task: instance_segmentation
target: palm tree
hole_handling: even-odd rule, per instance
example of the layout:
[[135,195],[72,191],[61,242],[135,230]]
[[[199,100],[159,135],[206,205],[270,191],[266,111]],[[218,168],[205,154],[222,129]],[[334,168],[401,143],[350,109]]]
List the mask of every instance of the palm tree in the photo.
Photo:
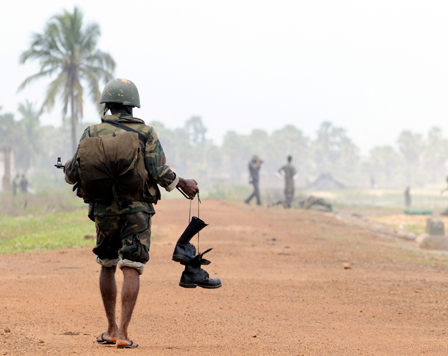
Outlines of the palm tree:
[[83,27],[83,14],[76,6],[72,13],[65,10],[62,14],[53,16],[47,23],[43,34],[35,33],[30,48],[21,54],[20,63],[24,64],[28,59],[38,59],[41,67],[39,72],[25,79],[18,90],[22,90],[29,84],[39,79],[52,76],[56,74],[56,78],[49,84],[45,99],[38,114],[40,116],[46,108],[49,112],[53,108],[58,94],[62,100],[63,105],[62,116],[65,117],[70,105],[71,117],[71,128],[72,150],[76,150],[76,129],[78,120],[83,118],[83,82],[87,83],[91,99],[98,104],[100,96],[99,81],[107,82],[112,79],[115,68],[115,62],[110,54],[103,52],[96,48],[100,35],[100,27],[94,23]]

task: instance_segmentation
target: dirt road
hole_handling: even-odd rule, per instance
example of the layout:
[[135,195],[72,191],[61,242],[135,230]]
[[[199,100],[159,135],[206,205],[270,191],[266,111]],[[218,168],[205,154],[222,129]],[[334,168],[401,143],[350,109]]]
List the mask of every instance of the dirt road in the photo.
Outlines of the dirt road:
[[130,337],[141,346],[133,350],[118,350],[112,346],[100,346],[95,343],[95,337],[105,331],[106,324],[98,288],[99,267],[89,249],[68,250],[24,255],[0,256],[0,355],[201,355],[448,355],[448,298],[447,263],[445,257],[416,251],[397,245],[394,241],[348,225],[335,215],[305,211],[274,209],[210,200],[203,201],[200,217],[210,225],[201,232],[200,249],[214,248],[207,256],[213,263],[204,267],[212,277],[221,277],[224,286],[218,290],[184,289],[177,285],[183,268],[170,260],[175,242],[188,223],[189,201],[165,200],[157,205],[152,229],[155,236],[151,249],[151,259],[141,279],[141,290],[130,328]]

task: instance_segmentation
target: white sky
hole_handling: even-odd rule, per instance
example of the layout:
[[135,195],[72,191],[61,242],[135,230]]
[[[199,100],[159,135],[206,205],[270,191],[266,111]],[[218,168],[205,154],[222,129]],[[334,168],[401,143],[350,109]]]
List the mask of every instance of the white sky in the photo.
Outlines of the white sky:
[[[433,126],[440,126],[446,134],[448,81],[448,1],[377,0],[373,1],[227,0],[145,0],[141,1],[53,0],[14,0],[1,5],[0,38],[0,69],[1,73],[0,102],[4,112],[16,112],[18,103],[28,98],[40,106],[47,82],[33,84],[18,95],[15,90],[26,77],[38,71],[38,62],[19,65],[18,60],[21,53],[29,47],[32,32],[42,32],[46,21],[64,8],[71,11],[76,4],[83,10],[86,22],[98,22],[102,31],[99,48],[112,54],[117,63],[116,76],[131,79],[139,88],[143,108],[135,110],[134,115],[147,121],[158,120],[171,128],[180,127],[191,115],[200,115],[209,130],[207,136],[219,144],[226,131],[233,130],[245,134],[257,127],[271,132],[292,123],[312,138],[323,120],[347,129],[349,137],[366,153],[375,145],[394,144],[400,132],[405,129],[425,134]],[[60,107],[42,117],[42,123],[59,125],[61,121]],[[99,116],[86,97],[84,120],[95,121]]]

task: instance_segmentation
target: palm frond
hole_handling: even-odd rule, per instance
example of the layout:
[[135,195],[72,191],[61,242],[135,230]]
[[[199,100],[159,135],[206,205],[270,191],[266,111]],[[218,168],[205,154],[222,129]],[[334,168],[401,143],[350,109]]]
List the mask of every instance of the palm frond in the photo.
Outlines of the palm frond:
[[60,56],[64,56],[65,53],[66,55],[66,50],[63,44],[61,30],[60,26],[58,26],[58,23],[54,22],[50,22],[47,27],[45,31],[45,34],[48,39],[47,40],[49,46],[52,50],[52,53],[56,54],[57,52]]
[[80,82],[78,81],[75,85],[75,89],[76,93],[75,98],[75,105],[77,114],[76,117],[82,119],[83,117],[83,88]]
[[91,24],[87,25],[83,32],[81,36],[80,43],[81,52],[85,55],[90,55],[95,49],[97,45],[101,32],[99,27],[98,24],[94,23],[95,24]]
[[100,67],[89,66],[85,66],[85,67],[80,68],[80,71],[83,75],[83,77],[86,77],[88,72],[89,73],[95,76],[97,81],[101,81],[105,83],[106,83],[112,79],[114,79],[113,78],[112,74],[108,71]]
[[18,92],[22,90],[28,85],[35,81],[36,80],[52,75],[57,68],[51,68],[51,69],[37,73],[25,79],[24,82],[22,82],[17,91]]
[[83,79],[88,83],[89,91],[89,95],[92,101],[96,103],[98,103],[100,99],[100,93],[98,77],[97,73],[93,70],[89,69],[86,70],[84,68],[81,72],[83,75]]
[[57,96],[60,92],[66,82],[66,78],[67,76],[65,72],[61,72],[58,77],[49,84],[44,102],[42,105],[38,115],[39,116],[43,113],[44,109],[46,109],[50,112],[53,107]]
[[110,72],[111,76],[115,70],[116,66],[116,63],[110,54],[108,53],[103,52],[99,50],[95,50],[94,52],[84,58],[84,63],[89,66],[100,67]]

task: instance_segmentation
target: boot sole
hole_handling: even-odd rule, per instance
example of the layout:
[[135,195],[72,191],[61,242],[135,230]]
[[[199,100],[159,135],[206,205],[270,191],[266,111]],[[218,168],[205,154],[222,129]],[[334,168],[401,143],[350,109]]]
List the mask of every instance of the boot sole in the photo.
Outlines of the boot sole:
[[179,283],[179,286],[185,288],[194,288],[199,287],[207,289],[216,289],[221,287],[223,285],[221,284],[213,286],[207,286],[196,284],[191,284]]

